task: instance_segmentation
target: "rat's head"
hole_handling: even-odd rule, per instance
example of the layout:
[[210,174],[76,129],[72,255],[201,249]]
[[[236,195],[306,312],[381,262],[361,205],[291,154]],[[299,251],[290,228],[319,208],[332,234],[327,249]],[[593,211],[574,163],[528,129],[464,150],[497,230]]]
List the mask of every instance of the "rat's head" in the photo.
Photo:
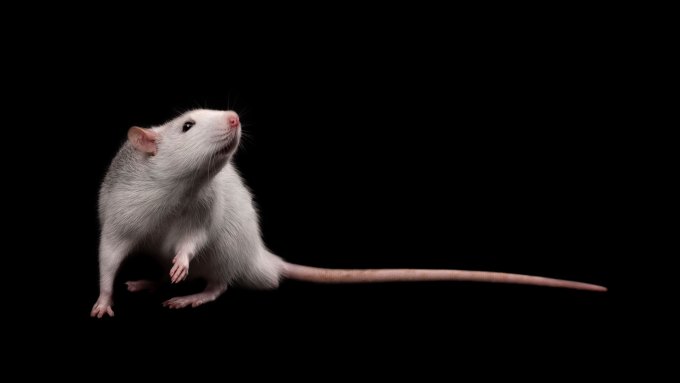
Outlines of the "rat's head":
[[240,139],[241,127],[239,117],[234,111],[194,110],[184,114],[161,126],[148,129],[133,127],[128,132],[129,141],[136,150],[144,154],[149,162],[160,171],[179,176],[188,176],[202,174],[212,174],[226,164],[236,150]]

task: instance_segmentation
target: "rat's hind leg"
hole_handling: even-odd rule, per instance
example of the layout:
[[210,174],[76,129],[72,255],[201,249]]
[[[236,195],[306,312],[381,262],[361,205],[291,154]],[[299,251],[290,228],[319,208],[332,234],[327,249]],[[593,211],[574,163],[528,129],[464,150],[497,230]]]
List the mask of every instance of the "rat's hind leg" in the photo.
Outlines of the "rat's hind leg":
[[185,296],[175,297],[163,302],[163,306],[173,309],[183,308],[188,306],[195,307],[216,300],[226,289],[226,285],[218,284],[210,281],[203,292]]
[[148,290],[148,291],[152,292],[157,289],[159,283],[154,281],[148,280],[138,280],[134,281],[128,281],[125,283],[129,292],[136,292]]

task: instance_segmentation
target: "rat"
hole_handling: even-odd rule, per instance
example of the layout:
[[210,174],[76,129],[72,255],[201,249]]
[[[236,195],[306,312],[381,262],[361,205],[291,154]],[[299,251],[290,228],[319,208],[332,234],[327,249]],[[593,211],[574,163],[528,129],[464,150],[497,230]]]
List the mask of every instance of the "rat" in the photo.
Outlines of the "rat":
[[[149,128],[133,127],[128,130],[128,138],[114,158],[101,185],[99,196],[99,215],[101,230],[99,253],[100,294],[91,311],[91,317],[113,316],[113,284],[118,269],[128,254],[136,250],[148,250],[157,255],[168,268],[170,283],[178,283],[187,279],[202,278],[207,282],[203,291],[194,294],[174,297],[163,302],[164,306],[173,309],[198,306],[215,300],[230,286],[236,285],[259,289],[275,289],[285,279],[322,283],[349,283],[411,281],[470,281],[524,284],[606,292],[605,286],[534,276],[496,272],[456,270],[404,269],[325,269],[288,263],[267,249],[261,237],[257,214],[250,191],[245,185],[232,160],[239,145],[242,126],[237,112],[199,109],[190,111],[162,125]],[[148,280],[126,281],[129,292],[152,289],[156,283]]]

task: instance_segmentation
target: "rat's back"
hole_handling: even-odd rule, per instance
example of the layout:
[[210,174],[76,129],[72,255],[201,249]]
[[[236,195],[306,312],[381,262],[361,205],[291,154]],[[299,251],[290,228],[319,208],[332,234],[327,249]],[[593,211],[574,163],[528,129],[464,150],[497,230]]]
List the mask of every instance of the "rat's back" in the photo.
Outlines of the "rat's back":
[[99,214],[100,224],[103,230],[106,228],[123,233],[130,230],[145,217],[152,217],[158,214],[162,205],[162,196],[150,173],[145,168],[149,166],[144,162],[142,157],[127,141],[118,152],[112,161],[102,183],[99,193]]

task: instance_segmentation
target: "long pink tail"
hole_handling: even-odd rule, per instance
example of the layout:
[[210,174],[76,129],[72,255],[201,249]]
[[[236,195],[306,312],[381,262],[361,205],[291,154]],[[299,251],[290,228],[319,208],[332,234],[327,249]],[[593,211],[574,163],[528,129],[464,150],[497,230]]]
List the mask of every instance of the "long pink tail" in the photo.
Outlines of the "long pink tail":
[[534,276],[496,272],[453,270],[407,269],[332,269],[318,268],[286,263],[284,267],[284,276],[289,279],[319,283],[354,283],[387,282],[420,281],[464,281],[519,284],[605,292],[607,288],[602,286],[579,282]]

